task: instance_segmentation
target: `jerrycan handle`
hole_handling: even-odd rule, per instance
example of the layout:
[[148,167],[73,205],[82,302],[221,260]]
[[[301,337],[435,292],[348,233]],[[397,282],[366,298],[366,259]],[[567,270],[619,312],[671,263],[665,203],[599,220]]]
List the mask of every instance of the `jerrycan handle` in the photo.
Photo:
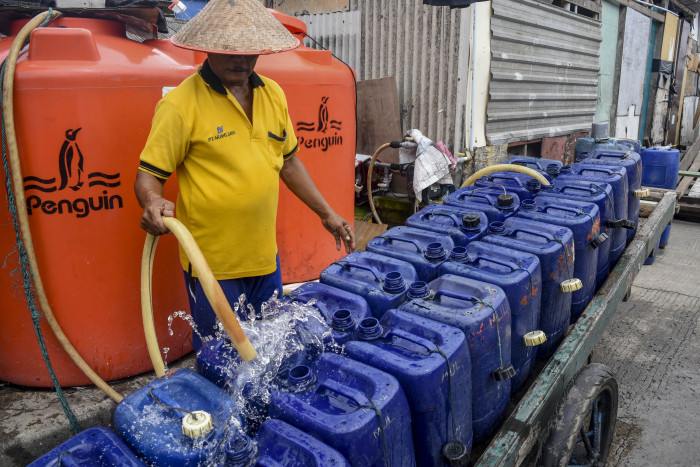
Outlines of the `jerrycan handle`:
[[432,298],[432,300],[437,300],[439,297],[443,296],[456,299],[474,302],[479,300],[477,297],[447,290],[440,289],[436,292]]
[[513,229],[513,232],[521,232],[526,233],[544,238],[549,241],[554,241],[554,237],[552,235],[534,230],[521,227],[517,227]]
[[341,385],[332,380],[326,379],[320,382],[319,381],[317,388],[323,387],[329,390],[347,398],[353,401],[360,406],[365,406],[370,405],[368,397],[365,394],[358,390]]
[[520,267],[516,264],[508,261],[500,260],[492,258],[487,258],[477,257],[471,262],[476,262],[480,260],[489,262],[506,267],[507,267],[514,271],[520,269]]
[[[317,308],[323,317],[328,321],[332,318],[330,311],[323,302],[317,299],[316,303],[311,306]],[[288,297],[293,301],[299,302],[301,303],[308,304],[313,298],[303,296],[299,295],[289,295]]]
[[59,459],[59,463],[57,465],[64,467],[80,467],[84,465],[83,461],[79,461],[75,458],[71,452],[66,450],[61,452]]
[[495,184],[493,186],[499,186],[494,183],[496,182],[494,181],[499,179],[512,181],[516,184],[521,187],[525,187],[524,186],[521,179],[513,175],[508,173],[504,174],[500,174],[496,175],[492,175],[488,177],[488,180]]
[[445,213],[436,212],[432,212],[433,213],[430,213],[431,218],[433,216],[438,216],[449,217],[457,227],[460,227],[461,223],[461,222],[457,217],[455,214]]
[[339,261],[335,263],[344,268],[348,268],[353,267],[371,272],[375,277],[379,283],[382,283],[381,275],[377,269],[372,266],[366,265],[360,263],[354,262],[349,262]]
[[171,394],[166,391],[164,391],[159,387],[151,387],[149,390],[149,394],[156,404],[163,406],[168,406],[169,410],[175,413],[178,417],[183,418],[191,412],[184,408],[182,403],[175,399]]
[[394,241],[409,243],[415,246],[417,250],[417,252],[421,253],[423,251],[420,245],[414,240],[398,237],[386,235],[384,236],[379,236],[379,238],[381,238],[385,239],[388,243],[392,243]]
[[401,329],[392,329],[387,333],[387,337],[393,335],[405,340],[426,348],[428,351],[437,350],[436,344],[427,339],[409,333]]
[[575,214],[578,215],[580,211],[570,208],[558,206],[544,206],[546,207],[542,208],[545,213],[550,209],[555,209],[561,211],[570,212]]
[[466,198],[481,198],[487,201],[488,204],[492,205],[492,201],[488,196],[481,193],[475,194],[474,194],[476,190],[471,190],[465,197],[464,193],[460,194],[457,199],[463,200]]

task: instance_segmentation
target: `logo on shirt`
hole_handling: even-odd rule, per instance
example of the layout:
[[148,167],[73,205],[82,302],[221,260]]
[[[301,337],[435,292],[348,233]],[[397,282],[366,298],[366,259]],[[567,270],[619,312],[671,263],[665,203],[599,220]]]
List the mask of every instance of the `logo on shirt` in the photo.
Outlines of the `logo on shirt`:
[[[109,174],[97,171],[89,173],[85,176],[84,167],[85,159],[77,141],[78,135],[82,128],[65,130],[65,138],[59,151],[58,160],[58,177],[46,178],[31,175],[24,178],[24,189],[27,194],[26,203],[28,215],[38,212],[42,212],[49,215],[58,214],[70,214],[80,218],[87,217],[92,211],[119,209],[123,207],[123,199],[117,194],[110,194],[111,190],[121,185],[119,173]],[[69,196],[73,192],[83,191],[86,189],[90,190],[87,197],[75,197]],[[101,188],[101,193],[95,193],[95,187]],[[28,195],[34,192],[41,193]]]
[[296,123],[296,129],[297,133],[305,132],[312,133],[308,135],[300,134],[298,137],[298,144],[300,148],[320,148],[323,152],[327,151],[330,147],[343,145],[343,141],[342,137],[339,133],[342,129],[342,121],[331,119],[328,105],[329,97],[323,96],[319,108],[317,118],[313,121],[306,122],[302,121]]
[[230,131],[226,132],[224,131],[224,127],[223,125],[221,126],[217,126],[216,129],[217,134],[214,136],[208,137],[208,142],[210,142],[224,138],[230,136],[234,135],[237,133],[234,131]]

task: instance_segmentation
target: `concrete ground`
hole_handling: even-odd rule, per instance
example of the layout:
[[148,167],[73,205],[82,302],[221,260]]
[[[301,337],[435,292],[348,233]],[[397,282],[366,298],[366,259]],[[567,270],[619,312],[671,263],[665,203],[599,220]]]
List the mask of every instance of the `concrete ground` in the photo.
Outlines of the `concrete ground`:
[[[604,363],[613,369],[618,379],[620,391],[618,417],[613,449],[607,464],[613,466],[687,466],[699,464],[700,442],[700,326],[700,224],[674,221],[668,248],[660,251],[654,264],[642,268],[634,283],[630,300],[621,304],[613,320],[593,353],[593,360]],[[53,390],[28,390],[0,382],[0,466],[23,466],[73,435]],[[96,388],[71,388],[66,390],[67,397],[83,428],[99,425],[110,426],[115,404]],[[153,373],[114,384],[116,391],[126,395],[141,387],[153,378]],[[193,366],[194,358],[190,355],[170,367]]]
[[700,466],[700,224],[674,221],[669,242],[665,250],[660,250],[654,263],[643,267],[633,285],[631,299],[621,305],[593,353],[593,360],[608,365],[616,375],[619,386],[618,417],[612,451],[607,466]]

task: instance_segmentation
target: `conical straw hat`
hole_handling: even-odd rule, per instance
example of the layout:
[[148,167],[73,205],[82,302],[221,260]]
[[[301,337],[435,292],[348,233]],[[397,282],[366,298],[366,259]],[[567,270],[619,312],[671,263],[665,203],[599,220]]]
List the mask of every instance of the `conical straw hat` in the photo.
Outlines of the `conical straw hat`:
[[230,54],[269,54],[293,49],[299,46],[299,41],[257,0],[210,0],[208,4],[171,38],[174,45],[184,48],[206,52]]

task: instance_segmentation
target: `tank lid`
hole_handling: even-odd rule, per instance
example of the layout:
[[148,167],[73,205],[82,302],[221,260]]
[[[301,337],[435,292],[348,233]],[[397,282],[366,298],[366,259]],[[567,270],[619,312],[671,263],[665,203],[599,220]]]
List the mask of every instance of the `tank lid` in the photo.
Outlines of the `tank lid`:
[[469,229],[473,229],[479,227],[480,223],[480,216],[476,213],[468,213],[462,217],[462,223],[463,227]]
[[514,199],[512,195],[508,194],[503,194],[498,196],[497,201],[497,206],[500,208],[510,208],[512,207],[514,203]]
[[560,166],[557,164],[548,164],[546,167],[546,173],[552,177],[555,177],[559,175],[560,171]]
[[183,417],[182,422],[182,431],[185,436],[194,439],[201,438],[211,431],[213,427],[211,414],[204,411],[192,411]]
[[540,330],[535,330],[537,331],[532,331],[525,334],[523,338],[525,345],[530,347],[540,345],[546,341],[546,334]]
[[582,281],[577,278],[568,279],[563,281],[560,285],[562,292],[569,293],[567,292],[572,292],[582,289]]

